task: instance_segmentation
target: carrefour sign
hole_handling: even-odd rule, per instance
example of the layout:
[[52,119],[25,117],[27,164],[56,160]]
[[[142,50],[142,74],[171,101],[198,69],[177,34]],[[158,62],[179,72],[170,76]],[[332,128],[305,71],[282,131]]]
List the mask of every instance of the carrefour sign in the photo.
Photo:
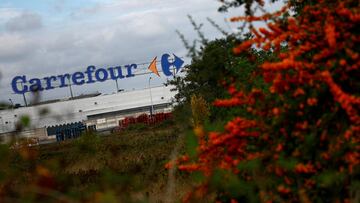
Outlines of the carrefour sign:
[[[18,76],[14,77],[11,84],[13,89],[14,93],[19,94],[23,94],[27,92],[32,92],[39,91],[50,90],[55,88],[55,84],[59,84],[59,88],[67,87],[70,83],[73,85],[81,85],[94,83],[99,82],[103,82],[110,79],[113,80],[123,79],[132,77],[136,76],[135,75],[132,70],[137,69],[137,64],[128,64],[130,65],[112,67],[106,68],[97,68],[92,65],[87,67],[84,72],[76,72],[71,74],[67,73],[55,76],[49,76],[41,78],[29,78],[25,75]],[[184,62],[183,60],[175,55],[174,56],[173,60],[169,61],[170,55],[168,54],[163,54],[161,58],[161,63],[162,71],[165,76],[170,76],[174,74],[170,70],[173,66],[177,72],[181,69]],[[160,76],[158,69],[156,65],[157,56],[151,63],[148,69],[159,76]]]

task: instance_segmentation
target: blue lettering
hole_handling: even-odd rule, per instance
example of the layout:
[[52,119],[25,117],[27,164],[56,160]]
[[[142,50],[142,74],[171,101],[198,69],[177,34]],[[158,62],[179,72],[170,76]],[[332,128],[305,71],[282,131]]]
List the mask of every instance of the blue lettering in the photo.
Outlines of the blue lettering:
[[[95,72],[95,76],[96,80],[102,82],[108,79],[108,74],[107,70],[101,68],[99,69]],[[101,75],[99,74],[102,73]]]
[[[110,72],[110,76],[112,80],[115,80],[124,78],[124,76],[122,74],[121,66],[118,66],[114,68],[112,67],[108,68],[109,72]],[[115,71],[114,69],[118,70],[117,71],[117,76],[115,75]]]
[[68,79],[69,81],[70,75],[66,73],[67,74],[61,75],[58,76],[58,77],[60,80],[60,86],[59,87],[61,88],[69,86],[67,85],[65,80]]
[[[116,80],[126,78],[134,77],[137,68],[137,64],[131,64],[125,65],[126,73],[120,66],[105,68],[101,68],[97,69],[95,66],[91,65],[87,67],[86,71],[82,72],[76,72],[72,74],[66,73],[62,75],[45,77],[41,79],[37,78],[34,78],[28,81],[25,75],[19,76],[14,77],[11,83],[13,91],[17,94],[23,94],[30,91],[39,91],[48,90],[56,88],[55,81],[59,80],[59,88],[67,87],[72,84],[77,85],[82,85],[86,83],[94,83],[98,81],[103,82],[109,79]],[[175,75],[181,69],[184,62],[182,59],[173,54],[173,60],[169,59],[171,56],[168,54],[163,54],[161,60],[162,70],[164,75],[168,76]],[[150,66],[152,71],[158,75],[157,66],[152,67],[154,62],[156,62],[156,57]],[[174,73],[171,72],[174,68]]]
[[51,77],[45,77],[44,79],[46,82],[46,89],[45,87],[46,90],[53,89],[55,88],[53,87],[51,82],[52,80],[55,81],[58,79],[54,76],[49,76]]
[[86,83],[95,83],[95,82],[92,77],[92,74],[95,70],[96,69],[95,66],[88,66],[86,71],[84,72],[87,74],[88,80]]
[[30,85],[31,83],[30,90],[30,91],[35,92],[41,91],[45,90],[43,89],[41,84],[41,80],[37,78],[32,78],[34,79],[29,80]]
[[72,80],[75,85],[81,85],[85,83],[84,77],[85,77],[83,73],[81,72],[75,72],[72,76]]
[[[14,93],[19,94],[23,94],[27,92],[28,92],[28,86],[24,84],[24,83],[28,82],[26,80],[26,76],[17,76],[13,78],[12,83],[12,88],[14,92]],[[21,83],[22,85],[22,89],[18,89],[18,83]]]
[[132,72],[132,68],[135,69],[137,68],[137,65],[136,64],[133,64],[129,65],[125,65],[125,66],[127,69],[127,76],[125,77],[134,77],[135,76]]

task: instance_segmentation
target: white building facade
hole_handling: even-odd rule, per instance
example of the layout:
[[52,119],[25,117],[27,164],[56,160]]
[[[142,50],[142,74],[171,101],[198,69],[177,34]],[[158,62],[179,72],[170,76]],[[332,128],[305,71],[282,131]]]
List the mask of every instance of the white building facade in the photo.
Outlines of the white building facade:
[[78,122],[82,122],[89,126],[94,124],[98,130],[116,127],[122,119],[128,116],[136,116],[140,114],[146,113],[150,114],[152,108],[154,113],[161,112],[169,112],[172,108],[172,104],[175,92],[169,91],[174,87],[168,86],[161,86],[138,90],[124,92],[108,95],[101,95],[87,98],[63,100],[58,102],[6,110],[0,111],[0,136],[10,133],[16,130],[16,125],[23,116],[29,116],[31,123],[30,127],[23,132],[27,132],[25,136],[29,137],[36,136],[43,137],[47,136],[46,129],[41,136],[41,130],[51,126],[60,125]]

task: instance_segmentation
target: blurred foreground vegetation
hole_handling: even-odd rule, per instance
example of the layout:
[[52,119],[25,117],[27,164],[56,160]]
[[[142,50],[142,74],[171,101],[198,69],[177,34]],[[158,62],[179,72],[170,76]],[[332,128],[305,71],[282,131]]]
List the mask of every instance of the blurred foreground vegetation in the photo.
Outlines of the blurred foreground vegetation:
[[174,149],[184,150],[181,133],[176,126],[167,124],[165,125],[152,127],[136,125],[123,132],[106,136],[101,136],[93,134],[87,134],[76,140],[33,147],[23,147],[12,148],[7,145],[0,145],[0,155],[1,159],[0,172],[0,202],[134,202],[169,202],[166,200],[180,200],[188,191],[189,186],[187,182],[188,176],[178,171],[172,171],[172,175],[164,166],[171,158]]

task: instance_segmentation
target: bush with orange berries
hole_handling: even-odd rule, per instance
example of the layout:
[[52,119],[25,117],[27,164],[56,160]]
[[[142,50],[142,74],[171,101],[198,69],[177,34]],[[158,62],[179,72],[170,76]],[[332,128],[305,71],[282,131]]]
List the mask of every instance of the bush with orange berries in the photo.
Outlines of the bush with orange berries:
[[[195,131],[198,136],[197,156],[178,159],[179,169],[192,172],[200,170],[202,179],[196,190],[185,199],[194,198],[215,192],[219,201],[230,202],[357,202],[360,198],[360,172],[359,168],[360,156],[360,79],[360,42],[360,13],[359,0],[320,0],[307,3],[303,1],[286,1],[284,7],[275,13],[267,13],[257,16],[250,9],[257,8],[264,10],[264,1],[235,1],[233,5],[238,6],[246,2],[247,16],[231,18],[233,22],[242,21],[248,23],[252,37],[233,48],[235,54],[247,54],[250,59],[259,59],[259,51],[270,53],[275,57],[261,62],[252,77],[261,78],[267,85],[260,86],[252,81],[233,81],[225,79],[220,80],[231,81],[226,86],[231,97],[227,99],[220,99],[214,102],[216,107],[233,109],[237,108],[244,109],[225,125],[222,132],[203,132]],[[257,28],[251,25],[256,21],[262,21],[266,26]],[[230,2],[224,1],[224,3],[231,6]]]

